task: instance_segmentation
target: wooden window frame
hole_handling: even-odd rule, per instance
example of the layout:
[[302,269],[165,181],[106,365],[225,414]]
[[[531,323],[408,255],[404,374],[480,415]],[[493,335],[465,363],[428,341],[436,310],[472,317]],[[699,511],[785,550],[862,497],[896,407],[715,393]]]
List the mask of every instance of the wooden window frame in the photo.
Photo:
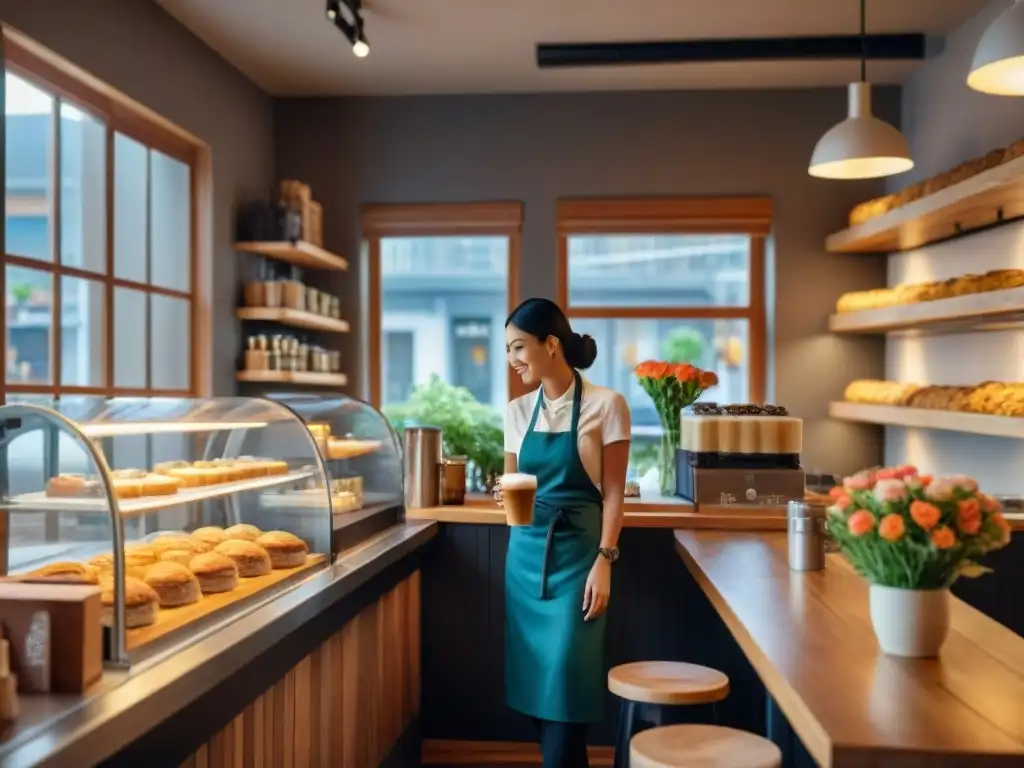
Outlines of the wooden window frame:
[[[519,280],[523,205],[519,202],[484,202],[460,204],[421,204],[367,205],[362,207],[363,269],[364,316],[362,324],[365,330],[363,347],[366,351],[364,380],[368,401],[378,408],[381,404],[381,360],[382,326],[380,244],[382,238],[392,237],[469,236],[503,236],[508,238],[507,293],[509,313],[519,302]],[[508,370],[509,399],[522,394],[521,380]]]
[[[771,199],[764,197],[724,197],[711,198],[562,199],[557,202],[557,219],[556,300],[569,318],[636,319],[745,319],[748,323],[748,402],[763,403],[766,395],[767,348],[765,278],[766,240],[771,231],[773,208]],[[749,236],[749,304],[744,306],[677,307],[630,307],[596,306],[574,307],[569,303],[568,240],[571,235],[615,235],[688,234],[697,235],[730,234]]]
[[[0,372],[0,403],[5,402],[8,393],[58,396],[62,395],[194,397],[212,395],[212,356],[209,265],[210,207],[212,203],[212,169],[209,146],[193,135],[7,25],[0,25],[4,69],[53,96],[53,159],[50,170],[50,205],[44,205],[50,231],[52,260],[46,261],[8,253],[0,247],[0,295],[6,300],[6,265],[46,272],[52,276],[49,346],[50,350],[50,384],[6,382],[6,362]],[[187,165],[190,170],[190,229],[189,236],[190,285],[186,292],[114,277],[114,133],[121,134]],[[117,286],[189,301],[190,380],[187,389],[169,389],[116,387],[114,383],[114,292]],[[61,263],[60,105],[65,102],[78,107],[103,124],[105,132],[105,268],[98,273]],[[85,279],[104,287],[105,340],[102,356],[104,367],[103,386],[62,385],[61,277]],[[23,216],[38,212],[38,199],[15,198],[15,212]],[[0,313],[0,344],[6,357],[6,313]],[[149,374],[150,340],[146,338],[147,378]]]

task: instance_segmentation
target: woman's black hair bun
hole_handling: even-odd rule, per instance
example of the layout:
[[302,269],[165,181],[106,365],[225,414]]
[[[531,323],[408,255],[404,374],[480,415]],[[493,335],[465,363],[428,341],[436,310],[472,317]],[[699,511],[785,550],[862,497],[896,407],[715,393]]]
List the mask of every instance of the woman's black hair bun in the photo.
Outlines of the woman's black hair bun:
[[597,356],[597,346],[595,340],[587,334],[572,333],[571,341],[565,350],[566,361],[571,367],[581,370],[589,368],[594,362]]

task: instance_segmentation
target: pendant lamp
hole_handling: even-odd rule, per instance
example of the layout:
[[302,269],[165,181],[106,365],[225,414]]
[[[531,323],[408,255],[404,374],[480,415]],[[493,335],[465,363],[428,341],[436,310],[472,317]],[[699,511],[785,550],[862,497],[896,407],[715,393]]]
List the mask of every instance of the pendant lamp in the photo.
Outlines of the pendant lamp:
[[861,0],[861,30],[862,48],[860,81],[848,85],[848,117],[825,133],[815,147],[808,169],[810,176],[829,179],[862,179],[884,177],[904,172],[914,167],[906,139],[895,127],[873,116],[871,106],[871,85],[866,80],[866,52],[863,46],[866,36],[865,0]]
[[977,45],[967,83],[970,88],[986,94],[1009,96],[1024,96],[1024,2],[1015,0],[1014,4],[997,17],[983,34]]

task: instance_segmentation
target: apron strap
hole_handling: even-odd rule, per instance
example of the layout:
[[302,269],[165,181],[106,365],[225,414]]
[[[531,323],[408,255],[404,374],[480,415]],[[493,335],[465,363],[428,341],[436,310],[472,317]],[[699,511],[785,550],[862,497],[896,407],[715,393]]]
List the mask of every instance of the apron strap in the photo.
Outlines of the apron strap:
[[553,540],[553,536],[557,527],[562,521],[566,520],[566,512],[562,509],[558,509],[552,518],[547,529],[545,545],[542,563],[540,582],[540,599],[543,600],[547,599],[547,573],[549,564],[551,548]]

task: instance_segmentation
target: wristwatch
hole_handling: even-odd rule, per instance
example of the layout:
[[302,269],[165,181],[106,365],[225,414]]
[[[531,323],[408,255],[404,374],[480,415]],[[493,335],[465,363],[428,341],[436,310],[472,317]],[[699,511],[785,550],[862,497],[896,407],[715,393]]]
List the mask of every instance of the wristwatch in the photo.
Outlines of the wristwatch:
[[615,562],[619,559],[620,551],[618,547],[613,547],[609,548],[599,548],[598,551],[599,555],[607,560],[611,563]]

